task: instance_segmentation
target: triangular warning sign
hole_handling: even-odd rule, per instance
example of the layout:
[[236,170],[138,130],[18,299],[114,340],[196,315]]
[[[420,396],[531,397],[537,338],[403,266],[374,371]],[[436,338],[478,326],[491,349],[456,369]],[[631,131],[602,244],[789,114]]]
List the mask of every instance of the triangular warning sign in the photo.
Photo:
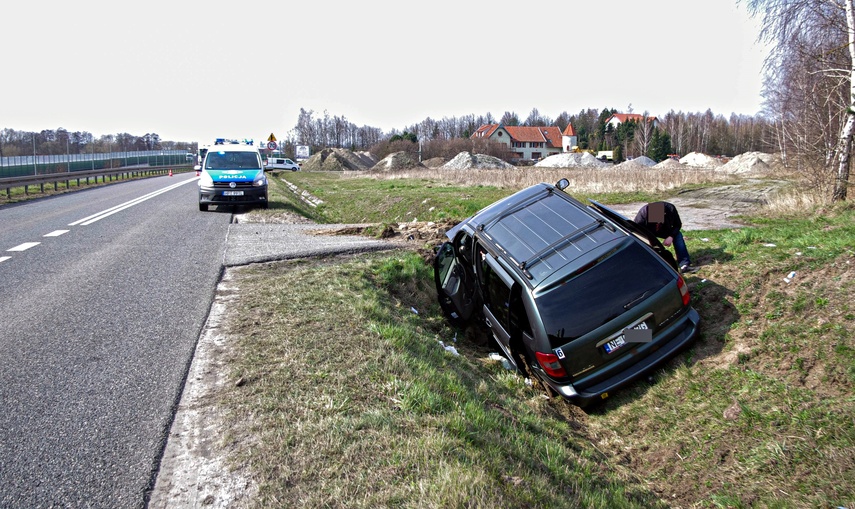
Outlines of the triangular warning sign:
[[276,138],[272,132],[268,138],[268,141],[274,142],[277,141]]

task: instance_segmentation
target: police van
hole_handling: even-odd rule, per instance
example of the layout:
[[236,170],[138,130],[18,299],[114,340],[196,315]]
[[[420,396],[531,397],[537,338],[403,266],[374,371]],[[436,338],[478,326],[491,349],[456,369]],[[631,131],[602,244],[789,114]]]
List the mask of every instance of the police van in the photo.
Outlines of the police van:
[[268,181],[264,171],[261,155],[251,142],[241,142],[218,139],[216,143],[208,148],[200,165],[195,167],[199,174],[199,211],[207,211],[210,205],[247,205],[268,208]]

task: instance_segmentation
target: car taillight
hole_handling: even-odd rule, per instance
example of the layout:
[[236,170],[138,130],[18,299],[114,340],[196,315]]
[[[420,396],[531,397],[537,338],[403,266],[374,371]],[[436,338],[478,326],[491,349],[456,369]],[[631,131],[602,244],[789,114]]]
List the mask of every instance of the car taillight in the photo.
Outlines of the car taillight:
[[689,305],[690,300],[690,296],[688,287],[683,278],[678,275],[678,283],[677,281],[678,288],[681,294],[683,305],[685,306]]
[[540,365],[549,376],[556,378],[562,378],[567,376],[566,372],[559,362],[559,358],[553,353],[548,353],[536,352],[536,357]]

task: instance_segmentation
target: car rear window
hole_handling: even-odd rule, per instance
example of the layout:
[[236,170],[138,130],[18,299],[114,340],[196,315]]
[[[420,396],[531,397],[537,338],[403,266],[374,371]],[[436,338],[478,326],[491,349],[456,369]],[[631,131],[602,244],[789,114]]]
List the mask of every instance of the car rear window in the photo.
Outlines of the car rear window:
[[619,316],[671,282],[676,277],[659,260],[636,241],[628,239],[618,247],[583,267],[557,285],[535,297],[552,347],[560,346],[585,334]]

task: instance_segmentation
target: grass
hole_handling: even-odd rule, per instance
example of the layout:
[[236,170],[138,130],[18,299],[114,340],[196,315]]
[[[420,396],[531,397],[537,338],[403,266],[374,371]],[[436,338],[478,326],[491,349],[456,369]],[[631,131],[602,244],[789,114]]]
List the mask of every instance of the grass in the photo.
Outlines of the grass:
[[[259,487],[256,507],[646,507],[778,508],[855,507],[855,310],[852,303],[855,256],[855,207],[847,203],[835,205],[793,193],[751,217],[749,228],[686,232],[688,247],[701,270],[687,278],[695,307],[702,316],[700,340],[652,376],[585,412],[558,399],[549,400],[489,356],[490,346],[479,331],[453,329],[440,317],[430,268],[418,254],[408,251],[262,264],[238,268],[230,290],[239,295],[222,327],[230,339],[229,384],[221,395],[228,428],[221,441],[233,454],[233,466],[246,466]],[[617,203],[666,199],[686,189],[734,183],[713,172],[645,173],[562,170],[508,172],[424,170],[389,174],[284,172],[283,177],[324,200],[317,208],[298,200],[279,177],[271,179],[271,210],[255,212],[268,219],[294,212],[321,222],[376,223],[458,220],[527,184],[568,177],[575,197]]]
[[[653,379],[633,385],[586,413],[558,399],[549,400],[489,357],[482,333],[450,329],[437,307],[431,269],[417,254],[406,251],[365,256],[277,263],[240,268],[240,296],[226,332],[237,341],[230,368],[234,385],[227,397],[231,430],[227,439],[241,451],[235,462],[250,465],[261,490],[257,506],[402,507],[855,507],[855,311],[852,307],[855,226],[852,205],[770,210],[753,218],[750,228],[686,233],[688,247],[702,270],[688,278],[694,305],[702,317],[702,336],[692,348],[655,373]],[[381,178],[351,175],[298,173],[285,177],[324,200],[321,210],[310,210],[288,191],[275,195],[272,211],[295,210],[326,221],[351,222],[420,219],[462,218],[516,188],[481,176],[473,187],[453,182],[445,175]],[[616,196],[647,197],[630,183],[625,189],[587,196],[605,201]],[[662,184],[659,198],[675,193]],[[454,346],[460,355],[449,354],[443,346]],[[794,270],[797,276],[788,283],[783,278]]]

